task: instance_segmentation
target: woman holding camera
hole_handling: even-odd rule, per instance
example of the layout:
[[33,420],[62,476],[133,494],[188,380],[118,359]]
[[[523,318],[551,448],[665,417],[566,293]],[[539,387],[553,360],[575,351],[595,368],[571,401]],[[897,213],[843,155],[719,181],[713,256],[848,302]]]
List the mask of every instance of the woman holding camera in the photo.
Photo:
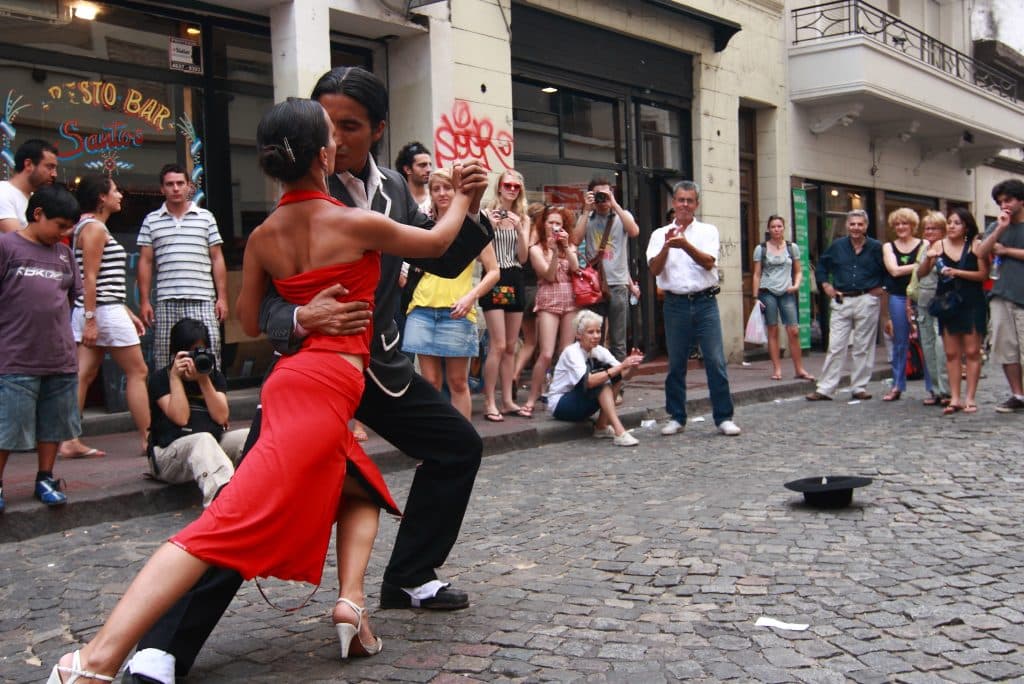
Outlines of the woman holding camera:
[[[952,415],[958,412],[977,413],[977,407],[975,398],[981,372],[981,344],[987,328],[987,304],[982,285],[988,277],[989,263],[987,259],[979,259],[974,252],[975,240],[979,231],[973,215],[961,206],[951,210],[947,220],[946,237],[929,246],[926,256],[918,268],[919,279],[926,276],[935,269],[939,278],[932,304],[934,310],[936,300],[952,297],[958,300],[944,312],[936,312],[944,346],[951,398],[944,410],[944,415]],[[966,400],[961,402],[961,356],[966,357]]]
[[497,178],[488,215],[495,234],[493,244],[500,272],[499,282],[478,300],[484,314],[489,336],[489,348],[483,371],[485,403],[488,412],[497,411],[496,392],[499,382],[502,396],[502,413],[515,413],[523,417],[531,417],[532,413],[516,405],[512,399],[513,388],[517,378],[513,377],[516,350],[524,308],[524,283],[523,264],[528,260],[529,224],[526,217],[526,202],[523,176],[510,168]]
[[[382,642],[371,633],[364,604],[364,577],[379,522],[379,506],[398,512],[379,471],[350,434],[347,424],[362,397],[372,329],[361,334],[333,337],[315,333],[305,338],[300,352],[280,360],[263,385],[261,434],[242,467],[203,514],[155,552],[94,638],[81,650],[64,656],[51,673],[48,684],[77,680],[112,681],[121,663],[143,633],[214,564],[234,569],[245,578],[268,576],[320,584],[333,523],[337,522],[339,597],[332,616],[341,644],[342,657],[379,654]],[[380,249],[406,256],[438,256],[455,240],[471,201],[486,187],[486,175],[477,166],[468,170],[465,184],[459,166],[454,173],[458,193],[448,214],[429,231],[399,224],[380,214],[346,207],[328,194],[326,178],[333,173],[337,149],[333,124],[317,101],[291,98],[265,113],[256,132],[260,164],[266,174],[282,182],[284,193],[277,208],[250,234],[243,263],[243,283],[236,310],[245,332],[253,337],[259,333],[259,308],[270,281],[287,301],[305,303],[331,284],[349,288],[340,298],[372,304],[380,275]]]
[[572,341],[574,333],[573,319],[577,310],[572,285],[572,275],[579,270],[577,250],[570,240],[566,228],[574,223],[570,211],[563,207],[546,206],[533,220],[538,243],[530,247],[530,261],[538,276],[538,288],[535,307],[538,326],[538,357],[533,367],[529,397],[522,409],[532,414],[535,404],[544,389],[545,375],[552,362]]
[[[107,229],[106,224],[111,215],[121,211],[122,193],[113,179],[98,175],[83,177],[77,189],[77,199],[84,212],[75,228],[72,245],[83,283],[84,295],[76,301],[72,314],[72,330],[78,346],[78,401],[80,412],[84,406],[89,387],[99,373],[105,353],[109,353],[125,374],[125,396],[128,408],[139,434],[141,449],[146,448],[150,417],[146,388],[147,367],[142,354],[140,336],[144,331],[143,323],[126,305],[127,294],[126,281],[127,253]],[[88,447],[75,438],[61,444],[59,452],[63,458],[72,458],[105,456],[104,452]]]

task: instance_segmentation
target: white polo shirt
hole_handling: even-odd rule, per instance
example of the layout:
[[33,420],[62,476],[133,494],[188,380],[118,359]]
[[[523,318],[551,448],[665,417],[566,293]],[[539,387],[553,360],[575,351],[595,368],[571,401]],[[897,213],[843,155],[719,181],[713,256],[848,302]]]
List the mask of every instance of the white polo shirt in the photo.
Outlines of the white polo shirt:
[[[718,230],[714,225],[694,220],[683,233],[689,242],[699,250],[715,257],[716,266],[707,271],[682,249],[670,249],[664,269],[656,278],[657,286],[664,291],[676,294],[693,294],[718,285],[719,281],[717,262],[719,255],[720,239]],[[669,230],[674,228],[679,229],[674,222],[653,231],[646,252],[648,264],[659,254],[666,241]]]

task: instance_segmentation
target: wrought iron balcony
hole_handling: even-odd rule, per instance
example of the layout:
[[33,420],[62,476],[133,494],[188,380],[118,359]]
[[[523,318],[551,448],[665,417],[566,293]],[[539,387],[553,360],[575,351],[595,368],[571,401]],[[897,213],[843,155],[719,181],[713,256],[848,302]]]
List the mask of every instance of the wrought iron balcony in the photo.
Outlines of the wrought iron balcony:
[[1021,94],[1019,80],[981,63],[902,21],[898,18],[859,0],[839,0],[834,2],[794,9],[792,13],[794,24],[794,45],[810,43],[828,38],[850,35],[862,35],[911,58],[924,63],[960,80],[1016,103]]

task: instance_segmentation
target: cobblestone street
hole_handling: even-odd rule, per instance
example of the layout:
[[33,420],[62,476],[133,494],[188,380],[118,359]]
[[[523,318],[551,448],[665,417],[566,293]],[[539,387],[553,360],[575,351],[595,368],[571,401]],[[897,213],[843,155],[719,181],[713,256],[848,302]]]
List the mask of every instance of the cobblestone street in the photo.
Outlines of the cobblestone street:
[[[876,399],[859,403],[783,400],[739,408],[736,419],[745,432],[738,438],[721,438],[710,420],[690,423],[682,435],[662,438],[654,429],[636,429],[641,446],[628,450],[590,439],[485,457],[461,537],[443,572],[472,597],[471,609],[451,614],[374,611],[371,624],[384,640],[384,653],[370,659],[341,663],[328,616],[337,589],[332,548],[322,587],[307,607],[289,615],[267,606],[250,582],[212,636],[189,682],[348,681],[625,681],[904,682],[1009,680],[1024,677],[1024,538],[1021,449],[1022,416],[994,413],[1006,383],[990,372],[977,414],[942,418],[941,410],[922,406],[917,391],[892,404],[880,402],[880,383],[871,384]],[[6,682],[42,682],[58,656],[92,636],[148,553],[199,511],[192,510],[86,527],[0,546],[0,669]],[[783,482],[824,473],[874,477],[874,485],[855,491],[853,507],[837,511],[810,510]],[[396,528],[394,520],[384,518],[368,577],[369,605],[375,608],[380,577]],[[309,589],[272,580],[263,586],[272,600],[295,606]],[[811,625],[804,633],[754,626],[760,616]],[[404,501],[412,470],[387,475],[398,501]]]

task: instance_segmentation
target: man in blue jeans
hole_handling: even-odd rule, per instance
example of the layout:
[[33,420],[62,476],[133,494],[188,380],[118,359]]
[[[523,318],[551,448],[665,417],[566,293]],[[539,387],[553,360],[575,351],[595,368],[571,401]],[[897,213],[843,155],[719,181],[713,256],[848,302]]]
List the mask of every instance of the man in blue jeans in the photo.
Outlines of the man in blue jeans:
[[669,420],[661,429],[662,435],[674,435],[684,430],[686,422],[686,379],[689,350],[697,343],[702,354],[709,388],[714,422],[722,435],[738,436],[742,431],[732,419],[734,410],[728,380],[720,317],[716,297],[720,290],[717,266],[720,238],[716,226],[695,220],[695,213],[699,206],[699,186],[691,181],[680,181],[673,188],[674,221],[652,233],[646,254],[650,270],[656,277],[657,284],[664,292],[664,317],[666,340],[669,356],[669,370],[666,380],[666,404]]

